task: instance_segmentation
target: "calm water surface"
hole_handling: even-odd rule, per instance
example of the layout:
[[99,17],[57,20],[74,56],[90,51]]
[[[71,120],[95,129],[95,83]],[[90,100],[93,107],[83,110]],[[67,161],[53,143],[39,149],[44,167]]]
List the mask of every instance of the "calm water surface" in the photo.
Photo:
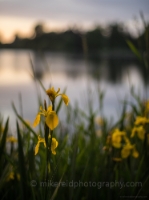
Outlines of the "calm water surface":
[[149,89],[145,90],[144,83],[145,78],[138,65],[135,61],[116,60],[100,59],[98,57],[86,60],[80,55],[61,53],[54,53],[50,52],[43,55],[31,51],[21,50],[1,50],[0,53],[0,112],[5,119],[9,116],[12,128],[15,127],[16,118],[11,106],[11,102],[14,102],[18,110],[20,110],[20,95],[22,99],[23,109],[23,117],[27,120],[33,121],[38,109],[37,95],[40,94],[43,99],[47,99],[40,86],[33,81],[32,74],[30,59],[31,59],[34,66],[36,78],[39,77],[46,89],[50,84],[56,88],[56,89],[60,87],[62,89],[67,88],[67,94],[69,97],[71,106],[74,107],[76,102],[78,102],[79,107],[84,110],[88,111],[88,97],[92,98],[94,111],[99,108],[97,88],[105,92],[104,107],[103,111],[104,115],[115,120],[117,119],[122,107],[121,101],[125,98],[132,100],[130,96],[130,87],[133,85],[138,93],[143,96],[144,94],[149,98]]

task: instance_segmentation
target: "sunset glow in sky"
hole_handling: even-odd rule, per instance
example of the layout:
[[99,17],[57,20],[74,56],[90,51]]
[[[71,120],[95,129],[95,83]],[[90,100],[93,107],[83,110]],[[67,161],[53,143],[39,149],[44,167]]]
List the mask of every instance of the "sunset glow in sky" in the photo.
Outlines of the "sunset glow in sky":
[[[140,22],[140,12],[142,12],[146,20],[149,20],[149,0],[124,0],[126,1],[118,0],[56,0],[42,0],[44,1],[36,0],[29,1],[29,0],[24,1],[20,0],[0,0],[0,37],[3,42],[9,42],[13,40],[13,35],[16,33],[23,37],[25,36],[30,37],[33,33],[33,27],[39,22],[43,22],[49,31],[52,30],[63,30],[69,27],[76,25],[80,28],[91,28],[96,24],[100,24],[105,25],[109,23],[116,22],[123,22],[131,31],[135,30],[135,26],[134,17],[137,17]],[[137,23],[139,29],[141,28],[141,24]]]

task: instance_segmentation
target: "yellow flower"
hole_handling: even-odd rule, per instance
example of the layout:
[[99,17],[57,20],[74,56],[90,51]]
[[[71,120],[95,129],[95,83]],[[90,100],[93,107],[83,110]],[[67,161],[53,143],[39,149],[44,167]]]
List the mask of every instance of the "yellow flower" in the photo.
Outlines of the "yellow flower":
[[8,137],[7,138],[7,142],[16,143],[17,141],[17,140],[14,136],[10,136]]
[[[35,147],[35,155],[38,153],[40,144],[43,143],[45,148],[46,146],[46,144],[45,139],[40,137],[40,134],[38,137],[38,141],[36,146]],[[58,145],[58,141],[54,138],[52,138],[51,149],[52,154],[56,155],[54,154],[56,154],[55,148],[56,149]]]
[[112,135],[112,145],[116,148],[121,148],[121,144],[122,136],[125,136],[127,134],[125,132],[118,130],[120,129],[115,129],[115,130]]
[[130,144],[130,141],[126,135],[124,135],[124,140],[126,144]]
[[147,123],[149,123],[149,121],[146,117],[138,116],[135,121],[135,125],[139,125]]
[[132,130],[132,132],[131,137],[135,137],[133,136],[137,133],[138,138],[142,140],[144,140],[145,136],[145,128],[144,130],[143,126],[138,126],[140,127],[134,127]]
[[6,181],[10,181],[15,179],[16,176],[17,180],[20,180],[20,174],[17,173],[16,175],[15,173],[11,171],[7,176],[6,179]]
[[130,144],[126,144],[128,145],[125,145],[121,151],[121,156],[122,158],[126,158],[130,155],[131,151],[133,148],[134,147]]
[[45,139],[40,137],[40,134],[38,137],[38,141],[36,146],[35,147],[35,155],[38,153],[39,149],[40,143],[43,143],[46,148],[46,146]]
[[132,151],[132,155],[135,159],[136,158],[140,155],[139,154],[135,147],[134,147]]
[[54,138],[52,138],[52,142],[51,147],[52,154],[56,155],[54,154],[56,154],[55,148],[56,149],[58,145],[58,141]]
[[61,96],[65,104],[68,105],[69,101],[69,100],[68,96],[64,94],[60,94],[59,91],[60,93],[60,88],[57,89],[59,90],[55,91],[54,87],[50,87],[52,88],[49,88],[46,92],[49,97],[51,101],[51,102],[55,102],[54,101],[57,96]]
[[48,127],[52,130],[57,127],[57,126],[59,122],[58,116],[57,115],[55,111],[52,111],[52,106],[49,106],[47,110],[47,111],[40,106],[40,111],[37,115],[34,121],[33,125],[34,127],[38,125],[40,121],[40,115],[46,116],[45,117],[45,121]]
[[133,157],[137,158],[139,155],[139,154],[136,149],[135,146],[136,145],[126,144],[121,151],[121,156],[123,159],[127,158],[131,153]]

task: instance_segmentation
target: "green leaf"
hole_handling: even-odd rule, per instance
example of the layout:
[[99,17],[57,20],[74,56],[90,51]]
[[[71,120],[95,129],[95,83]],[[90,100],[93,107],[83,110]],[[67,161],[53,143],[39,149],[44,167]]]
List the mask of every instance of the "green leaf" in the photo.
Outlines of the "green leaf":
[[0,162],[1,164],[1,159],[3,155],[6,142],[6,139],[8,130],[9,118],[8,118],[6,122],[5,128],[3,134],[2,139],[0,145]]
[[18,151],[19,165],[19,169],[21,177],[21,183],[22,199],[26,199],[24,200],[28,199],[26,198],[27,196],[27,179],[26,172],[25,163],[25,159],[23,149],[23,145],[21,136],[19,126],[17,122],[17,127],[18,143]]
[[22,123],[26,126],[28,130],[32,132],[37,139],[37,134],[36,133],[24,120],[18,113],[13,103],[12,102],[12,107],[15,113]]
[[[56,113],[58,113],[61,107],[63,100],[64,99],[60,98],[58,105],[56,109]],[[66,90],[66,87],[62,93],[65,94]]]
[[55,198],[61,183],[63,176],[62,176],[55,190],[54,191],[54,192],[50,200],[54,200]]
[[36,77],[35,74],[34,66],[32,60],[30,56],[30,61],[32,72],[33,73],[32,78],[34,78],[34,80],[37,80],[44,91],[46,91],[45,87],[44,86],[40,80],[38,80],[40,79]]
[[132,51],[139,59],[141,61],[142,61],[142,57],[140,53],[137,49],[133,44],[131,41],[127,40],[126,41],[129,47]]

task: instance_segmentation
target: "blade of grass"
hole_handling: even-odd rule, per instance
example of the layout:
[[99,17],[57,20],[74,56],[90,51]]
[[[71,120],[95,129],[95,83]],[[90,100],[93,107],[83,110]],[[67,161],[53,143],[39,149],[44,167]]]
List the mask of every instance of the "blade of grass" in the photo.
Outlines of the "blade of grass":
[[26,126],[28,130],[32,132],[37,139],[37,137],[36,132],[28,125],[18,113],[15,107],[14,103],[12,103],[12,107],[15,113],[22,123]]
[[60,184],[62,180],[63,176],[62,176],[55,190],[54,191],[54,192],[50,200],[54,200],[57,194],[58,190],[60,186]]
[[3,134],[2,139],[0,145],[0,162],[1,164],[1,159],[3,155],[6,142],[6,139],[8,130],[9,118],[8,118],[6,122],[6,123]]
[[37,78],[35,79],[35,73],[34,66],[31,58],[29,54],[29,59],[31,66],[31,67],[33,74],[32,76],[34,79],[35,80],[37,80],[44,91],[46,91],[46,90],[41,81]]
[[142,57],[140,53],[137,49],[133,44],[131,41],[127,40],[126,41],[126,42],[133,53],[137,56],[140,61],[142,61]]
[[[143,185],[138,192],[135,198],[136,199],[137,199],[140,193],[143,189],[149,179],[149,174],[146,179],[143,184]],[[147,174],[146,173],[146,175],[147,175]]]
[[[61,107],[63,101],[61,97],[58,104],[58,105],[56,109],[56,113],[58,113]],[[62,93],[65,94],[66,90],[66,87]]]
[[19,168],[21,179],[21,189],[22,199],[26,200],[27,198],[27,178],[25,164],[25,159],[23,149],[23,145],[21,136],[18,121],[17,123],[17,128],[18,144],[18,153],[19,161],[18,159],[19,163]]

